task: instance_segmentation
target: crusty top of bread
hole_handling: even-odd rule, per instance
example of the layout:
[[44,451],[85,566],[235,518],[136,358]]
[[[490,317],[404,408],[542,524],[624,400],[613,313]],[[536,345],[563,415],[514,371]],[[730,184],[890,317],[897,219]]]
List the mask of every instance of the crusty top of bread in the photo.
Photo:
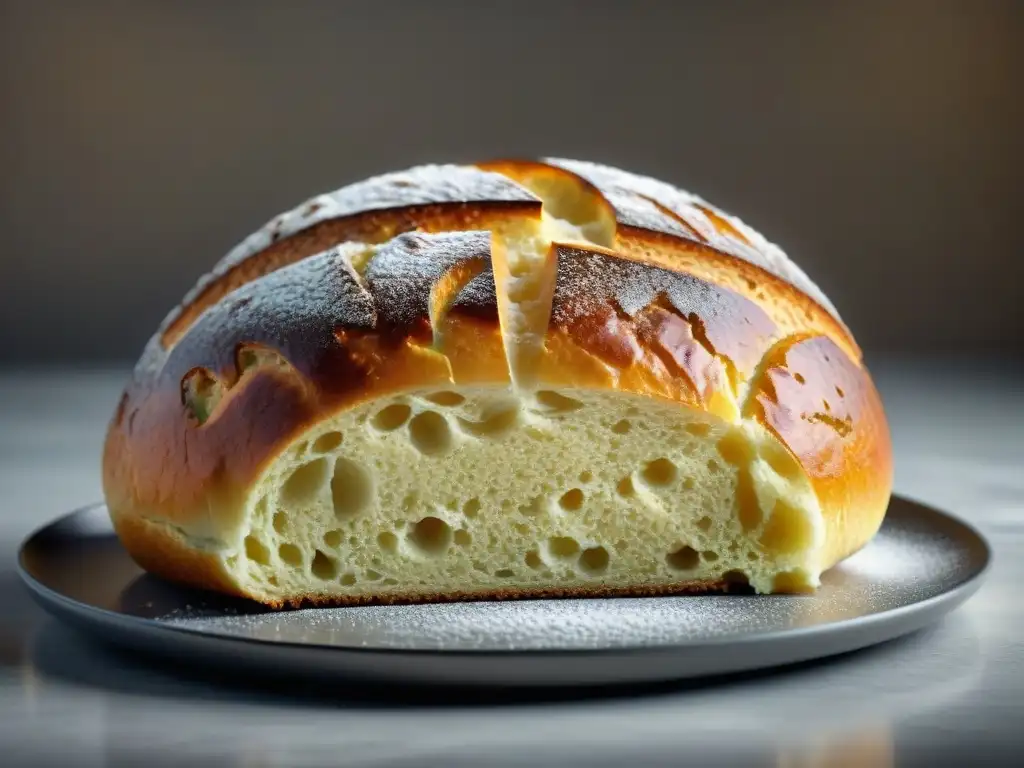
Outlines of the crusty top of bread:
[[810,278],[776,245],[737,218],[717,208],[698,196],[657,180],[595,163],[550,158],[551,164],[576,174],[593,184],[612,206],[619,225],[641,230],[651,230],[704,244],[745,261],[792,284],[839,320],[836,308]]
[[769,292],[781,281],[798,290],[786,298],[802,295],[807,318],[826,312],[832,320],[818,318],[855,350],[856,345],[831,302],[793,261],[754,229],[698,197],[660,181],[594,163],[551,158],[543,163],[520,161],[491,162],[481,166],[427,165],[380,175],[310,199],[271,220],[232,249],[186,296],[162,325],[163,342],[172,344],[204,308],[243,283],[344,241],[383,242],[398,233],[412,229],[431,232],[485,228],[490,221],[514,211],[540,213],[541,199],[512,178],[562,177],[561,182],[574,185],[606,209],[612,236],[608,246],[622,246],[623,255],[630,256],[637,248],[633,240],[668,245],[670,251],[691,251],[706,259],[722,260],[750,282],[768,276]]
[[384,174],[311,199],[275,217],[232,249],[186,296],[179,307],[163,322],[164,343],[172,343],[202,310],[235,287],[346,240],[380,243],[399,233],[412,230],[431,231],[486,229],[492,217],[518,210],[540,212],[540,201],[529,191],[505,177],[467,166],[449,165],[424,165],[401,172]]
[[[234,248],[171,312],[148,344],[111,425],[105,450],[104,481],[109,504],[215,536],[227,523],[215,509],[236,509],[255,477],[289,441],[325,415],[393,391],[456,382],[507,383],[516,379],[516,362],[509,357],[509,336],[541,336],[532,368],[538,386],[598,387],[674,400],[730,418],[752,417],[776,432],[832,501],[836,520],[858,505],[884,506],[891,482],[891,455],[884,414],[856,343],[827,298],[783,252],[745,224],[697,197],[654,180],[595,164],[557,160],[492,162],[479,166],[431,165],[376,177],[315,198],[276,218]],[[518,267],[503,255],[514,239],[536,237],[535,224],[549,220],[540,284],[514,287]],[[517,289],[535,314],[510,313],[503,303]],[[863,543],[859,533],[833,553]],[[809,386],[789,387],[798,378]]]

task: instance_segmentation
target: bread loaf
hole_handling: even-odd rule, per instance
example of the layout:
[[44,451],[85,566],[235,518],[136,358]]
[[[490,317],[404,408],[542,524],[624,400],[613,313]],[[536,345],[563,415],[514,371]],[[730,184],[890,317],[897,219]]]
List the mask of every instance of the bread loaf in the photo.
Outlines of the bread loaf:
[[891,444],[883,408],[855,341],[828,299],[785,254],[748,226],[697,197],[655,180],[590,163],[553,159],[420,167],[380,176],[310,200],[277,217],[230,252],[168,316],[146,347],[108,429],[103,465],[104,492],[116,533],[141,568],[176,582],[251,598],[271,606],[554,596],[651,595],[751,588],[760,593],[813,591],[823,572],[867,543],[881,525],[892,485]]

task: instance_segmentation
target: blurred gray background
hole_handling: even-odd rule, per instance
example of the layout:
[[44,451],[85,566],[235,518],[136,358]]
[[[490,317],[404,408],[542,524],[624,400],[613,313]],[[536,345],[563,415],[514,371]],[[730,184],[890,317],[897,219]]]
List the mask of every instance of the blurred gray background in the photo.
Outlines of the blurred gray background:
[[833,298],[870,356],[919,354],[1020,355],[1024,330],[1021,302],[1024,200],[1024,2],[919,0],[896,2],[482,2],[229,2],[0,0],[0,364],[104,363],[131,360],[168,309],[233,244],[280,210],[361,177],[422,162],[549,154],[608,162],[675,182],[738,214],[786,248]]

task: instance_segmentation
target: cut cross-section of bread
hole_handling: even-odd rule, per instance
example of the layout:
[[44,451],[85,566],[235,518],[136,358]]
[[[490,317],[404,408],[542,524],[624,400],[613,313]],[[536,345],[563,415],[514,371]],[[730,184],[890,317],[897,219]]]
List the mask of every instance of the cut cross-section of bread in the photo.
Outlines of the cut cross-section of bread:
[[501,388],[462,387],[408,392],[347,410],[324,422],[275,461],[254,489],[252,514],[244,531],[245,549],[225,565],[245,592],[270,600],[299,595],[336,596],[351,600],[398,600],[497,595],[649,593],[720,586],[748,581],[760,591],[814,584],[824,532],[817,501],[806,476],[766,430],[731,424],[696,409],[646,397],[590,390],[537,391],[533,398],[512,398]]
[[554,596],[673,594],[750,587],[761,593],[813,590],[824,571],[869,541],[882,521],[892,482],[889,434],[879,398],[849,330],[806,275],[749,227],[700,199],[667,185],[603,166],[561,161],[494,161],[477,167],[431,166],[383,176],[310,200],[246,240],[197,285],[148,343],[110,426],[104,454],[104,488],[114,527],[129,552],[148,571],[178,582],[252,598],[271,606]]

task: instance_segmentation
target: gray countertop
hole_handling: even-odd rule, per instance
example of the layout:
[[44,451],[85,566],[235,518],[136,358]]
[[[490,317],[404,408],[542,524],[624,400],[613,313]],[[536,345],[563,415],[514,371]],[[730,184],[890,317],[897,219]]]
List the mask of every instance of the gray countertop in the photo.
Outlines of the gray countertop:
[[1024,465],[1024,369],[1008,365],[920,362],[874,366],[892,424],[897,458],[896,491],[963,516],[985,532],[996,552],[993,567],[979,594],[935,627],[886,645],[822,663],[725,682],[623,691],[614,694],[529,697],[488,690],[453,703],[430,694],[360,688],[307,691],[240,687],[198,679],[173,668],[152,666],[88,642],[44,615],[19,584],[13,568],[18,543],[28,532],[51,518],[100,498],[98,456],[106,421],[117,400],[124,372],[0,373],[0,764],[294,766],[317,765],[485,766],[760,765],[786,766],[859,765],[1013,764],[1010,749],[1024,742]]

